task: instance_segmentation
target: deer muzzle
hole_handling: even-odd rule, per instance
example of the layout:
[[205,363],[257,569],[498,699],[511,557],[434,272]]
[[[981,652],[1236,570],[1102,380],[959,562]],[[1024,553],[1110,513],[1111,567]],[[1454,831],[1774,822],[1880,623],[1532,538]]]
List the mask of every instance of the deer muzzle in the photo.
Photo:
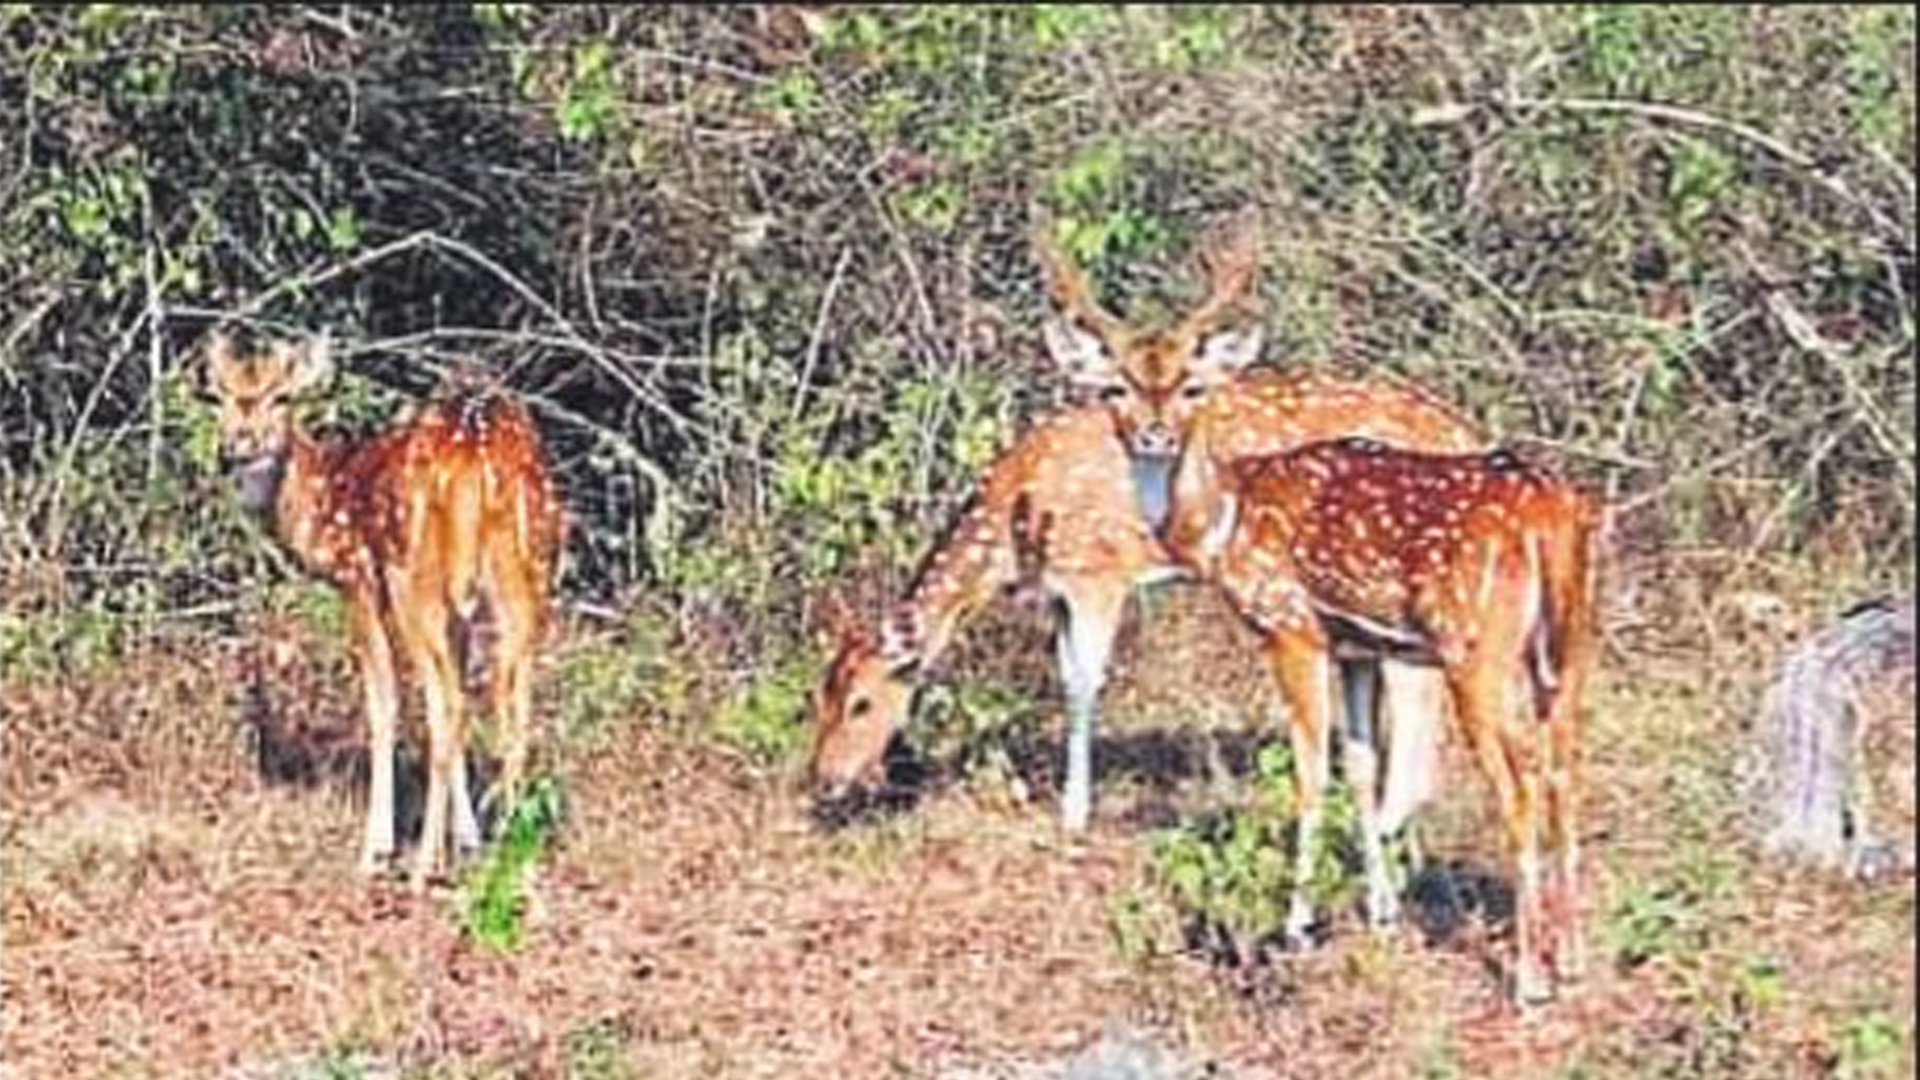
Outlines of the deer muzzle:
[[1147,458],[1172,458],[1178,450],[1178,440],[1171,426],[1163,421],[1154,421],[1137,427],[1132,438],[1132,451],[1135,456]]

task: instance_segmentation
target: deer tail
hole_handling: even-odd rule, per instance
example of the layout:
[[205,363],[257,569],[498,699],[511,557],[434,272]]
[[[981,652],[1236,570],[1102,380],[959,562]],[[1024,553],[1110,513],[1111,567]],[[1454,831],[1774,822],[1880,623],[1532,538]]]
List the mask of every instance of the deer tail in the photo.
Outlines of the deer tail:
[[1574,497],[1562,519],[1563,527],[1533,533],[1527,555],[1536,584],[1537,603],[1529,649],[1531,672],[1542,718],[1556,724],[1572,722],[1563,715],[1578,706],[1574,700],[1582,691],[1587,672],[1593,661],[1597,632],[1594,605],[1598,584],[1598,557],[1605,530],[1604,510],[1582,497]]

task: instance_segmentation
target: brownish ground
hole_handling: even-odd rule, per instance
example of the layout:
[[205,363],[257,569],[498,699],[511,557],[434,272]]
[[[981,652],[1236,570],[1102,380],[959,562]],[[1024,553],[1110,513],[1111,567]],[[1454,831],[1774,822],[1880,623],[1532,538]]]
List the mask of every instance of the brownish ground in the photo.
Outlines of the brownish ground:
[[[1152,605],[1146,631],[1128,635],[1107,706],[1099,823],[1084,843],[1062,840],[1047,779],[954,778],[907,812],[829,834],[810,822],[785,775],[760,775],[691,725],[636,715],[558,753],[573,811],[559,849],[543,867],[525,946],[494,955],[460,937],[449,890],[422,900],[354,877],[361,795],[349,772],[317,753],[312,776],[259,765],[260,727],[352,760],[355,689],[326,679],[337,659],[290,627],[278,650],[251,638],[157,642],[108,672],[8,679],[5,701],[4,1055],[8,1077],[441,1075],[874,1078],[1053,1076],[1105,1033],[1138,1032],[1198,1076],[1307,1077],[1912,1075],[1914,894],[1911,878],[1869,888],[1801,877],[1755,863],[1724,795],[1749,691],[1774,657],[1774,639],[1733,637],[1692,658],[1655,653],[1649,627],[1618,619],[1592,710],[1589,847],[1597,869],[1586,923],[1599,971],[1577,994],[1528,1025],[1501,1010],[1487,966],[1504,928],[1476,916],[1450,937],[1370,940],[1347,912],[1322,951],[1240,978],[1171,948],[1123,953],[1112,929],[1117,904],[1150,894],[1145,863],[1153,826],[1232,796],[1250,735],[1241,718],[1263,685],[1200,597],[1175,593]],[[1454,785],[1426,831],[1437,862],[1496,871],[1479,782],[1455,760]],[[1045,677],[1036,623],[1005,618],[996,634],[1031,654],[1014,668]]]

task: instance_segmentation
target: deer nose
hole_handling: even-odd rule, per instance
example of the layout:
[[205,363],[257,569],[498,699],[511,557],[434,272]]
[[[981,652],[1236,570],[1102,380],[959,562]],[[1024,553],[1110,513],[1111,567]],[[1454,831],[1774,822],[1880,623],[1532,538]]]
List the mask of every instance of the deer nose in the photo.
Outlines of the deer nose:
[[1177,448],[1177,441],[1170,426],[1163,423],[1156,423],[1143,426],[1136,431],[1133,441],[1133,449],[1137,455],[1149,457],[1163,457],[1172,456]]

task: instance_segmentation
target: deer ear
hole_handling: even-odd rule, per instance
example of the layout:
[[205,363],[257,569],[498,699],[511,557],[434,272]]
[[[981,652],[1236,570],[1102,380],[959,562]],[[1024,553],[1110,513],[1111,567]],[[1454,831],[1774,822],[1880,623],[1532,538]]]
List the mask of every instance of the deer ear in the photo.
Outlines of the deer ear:
[[1205,378],[1229,378],[1259,359],[1264,340],[1264,328],[1257,322],[1250,322],[1244,325],[1223,330],[1210,334],[1203,340],[1194,370]]
[[292,375],[288,389],[295,394],[326,385],[334,375],[335,369],[330,334],[323,333],[300,344],[283,346],[283,354],[292,361]]
[[887,663],[890,674],[899,678],[908,677],[921,668],[924,657],[921,645],[922,635],[909,616],[906,621],[897,615],[884,622],[878,653]]
[[1072,383],[1083,385],[1098,384],[1111,379],[1117,370],[1112,355],[1105,342],[1101,337],[1058,313],[1049,311],[1042,323],[1043,342],[1054,363]]
[[225,331],[216,331],[206,345],[205,362],[199,369],[196,384],[201,393],[208,394],[216,392],[231,380],[237,365],[236,351],[231,335]]

